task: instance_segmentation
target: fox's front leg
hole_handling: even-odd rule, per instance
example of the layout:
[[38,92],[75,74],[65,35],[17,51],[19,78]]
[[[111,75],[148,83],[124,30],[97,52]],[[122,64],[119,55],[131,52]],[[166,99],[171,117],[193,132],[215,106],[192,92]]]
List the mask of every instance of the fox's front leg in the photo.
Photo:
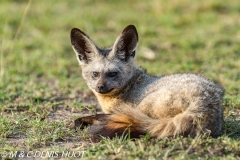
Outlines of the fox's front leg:
[[82,117],[75,120],[75,129],[79,126],[81,130],[82,129],[88,126],[90,126],[88,130],[88,134],[91,135],[91,140],[94,142],[99,142],[102,136],[103,137],[113,138],[117,136],[119,136],[117,137],[128,135],[132,138],[138,138],[142,135],[145,135],[146,133],[145,131],[141,131],[137,126],[136,128],[134,123],[135,123],[134,119],[128,118],[127,116],[115,114],[97,114],[95,115]]
[[108,118],[109,114],[97,114],[95,115],[88,116],[77,118],[79,119],[74,120],[74,125],[75,131],[79,126],[81,130],[82,129],[83,129],[88,126],[96,124],[103,123],[105,121],[107,121],[107,116]]

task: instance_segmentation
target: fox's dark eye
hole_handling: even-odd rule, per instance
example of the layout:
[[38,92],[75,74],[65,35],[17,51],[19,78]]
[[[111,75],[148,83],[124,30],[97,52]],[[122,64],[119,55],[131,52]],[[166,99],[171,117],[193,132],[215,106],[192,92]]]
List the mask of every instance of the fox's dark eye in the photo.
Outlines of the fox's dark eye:
[[92,72],[92,76],[95,78],[99,76],[99,72]]
[[116,77],[118,73],[116,72],[109,72],[108,75],[108,77]]

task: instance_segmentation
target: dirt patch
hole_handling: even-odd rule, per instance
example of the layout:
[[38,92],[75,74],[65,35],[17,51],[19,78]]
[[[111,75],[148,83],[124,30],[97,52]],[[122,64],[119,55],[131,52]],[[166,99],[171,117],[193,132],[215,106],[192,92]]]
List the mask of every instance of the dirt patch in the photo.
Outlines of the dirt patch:
[[[48,122],[58,122],[64,124],[66,129],[71,129],[74,133],[74,121],[76,118],[92,114],[95,112],[101,113],[101,109],[94,95],[89,92],[84,93],[78,93],[76,97],[57,96],[57,98],[51,99],[44,99],[42,103],[49,102],[50,107],[46,106],[42,108],[48,110],[48,114],[40,120]],[[62,139],[58,139],[53,142],[55,143],[49,142],[45,146],[39,147],[35,147],[41,150],[50,150],[56,148],[58,151],[60,147],[68,150],[80,149],[81,150],[90,144],[90,140],[83,137],[83,134],[81,130],[78,130],[75,134],[71,135],[71,133]],[[14,147],[19,148],[23,148],[28,149],[25,147],[28,140],[26,133],[23,132],[12,135],[6,139],[6,143]],[[14,108],[14,112],[22,113],[29,110],[29,108],[23,111]],[[6,109],[3,113],[7,118],[10,112]],[[82,107],[73,106],[74,102]]]
[[14,147],[19,147],[24,146],[24,142],[27,140],[27,136],[23,133],[19,133],[13,137],[7,138],[8,143],[9,143]]

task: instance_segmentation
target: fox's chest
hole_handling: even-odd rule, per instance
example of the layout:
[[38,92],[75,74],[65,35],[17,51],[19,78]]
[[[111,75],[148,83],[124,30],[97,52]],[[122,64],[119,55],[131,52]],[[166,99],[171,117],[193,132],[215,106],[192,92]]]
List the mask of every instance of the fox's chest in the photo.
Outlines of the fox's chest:
[[125,94],[124,96],[114,97],[101,96],[97,95],[97,98],[100,105],[104,113],[111,113],[112,110],[117,107],[120,108],[125,106],[126,105],[130,106],[135,108],[143,99],[144,95],[136,92],[137,93],[131,93],[131,95]]
[[103,112],[107,114],[109,114],[113,108],[113,107],[115,103],[115,102],[109,99],[108,100],[104,99],[106,100],[102,100],[101,98],[98,98],[98,100]]
[[97,98],[101,107],[103,112],[107,114],[111,113],[112,110],[116,107],[125,102],[122,102],[121,100],[109,97],[97,96]]

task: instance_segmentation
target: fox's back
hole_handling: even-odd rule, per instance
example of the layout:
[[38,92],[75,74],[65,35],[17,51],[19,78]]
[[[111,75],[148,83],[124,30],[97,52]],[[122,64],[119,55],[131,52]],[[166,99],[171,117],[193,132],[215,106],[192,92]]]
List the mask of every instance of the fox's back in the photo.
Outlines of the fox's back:
[[212,81],[200,75],[186,73],[184,74],[176,74],[159,77],[159,78],[155,85],[159,90],[157,90],[161,93],[165,93],[168,92],[172,94],[173,95],[178,95],[190,99],[198,98],[202,98],[211,96],[213,98],[219,98],[223,95],[223,91],[222,87],[221,87]]
[[125,93],[123,98],[125,102],[131,104],[143,112],[152,117],[158,117],[173,116],[179,112],[182,112],[188,109],[199,111],[200,110],[207,110],[208,107],[213,104],[217,104],[216,107],[222,103],[223,91],[222,87],[216,84],[210,80],[202,76],[194,74],[176,74],[164,76],[157,77],[153,77],[148,75],[144,73],[127,85],[133,85],[129,91]]
[[[127,82],[127,86],[133,85],[125,97],[129,101],[131,101],[131,99],[135,99],[135,103],[138,103],[142,101],[146,97],[151,94],[158,95],[158,96],[163,95],[170,94],[174,97],[180,96],[189,99],[198,98],[202,97],[202,98],[210,96],[214,99],[215,98],[221,98],[223,95],[223,88],[212,81],[203,76],[194,74],[187,74],[189,73],[181,74],[176,74],[157,77],[150,76],[145,73],[143,73],[143,74],[136,78],[134,77],[131,83]],[[160,97],[156,97],[157,100]]]

